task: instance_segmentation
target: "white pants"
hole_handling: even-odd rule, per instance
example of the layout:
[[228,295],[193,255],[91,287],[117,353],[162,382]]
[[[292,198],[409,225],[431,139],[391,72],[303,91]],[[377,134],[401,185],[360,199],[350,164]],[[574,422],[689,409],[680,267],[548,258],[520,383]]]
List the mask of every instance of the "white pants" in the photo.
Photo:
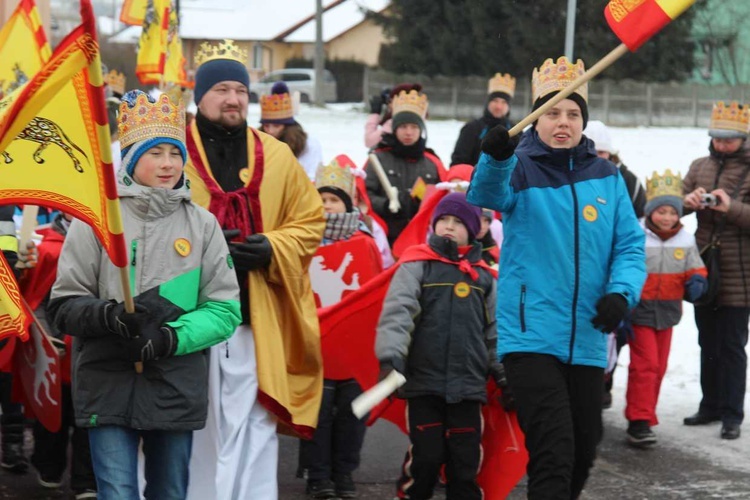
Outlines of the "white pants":
[[249,326],[241,325],[229,340],[211,348],[209,375],[209,406],[206,427],[194,433],[188,492],[188,500],[242,500],[251,499],[278,500],[277,472],[278,456],[278,438],[276,434],[276,420],[257,400],[258,386],[255,349],[253,334]]

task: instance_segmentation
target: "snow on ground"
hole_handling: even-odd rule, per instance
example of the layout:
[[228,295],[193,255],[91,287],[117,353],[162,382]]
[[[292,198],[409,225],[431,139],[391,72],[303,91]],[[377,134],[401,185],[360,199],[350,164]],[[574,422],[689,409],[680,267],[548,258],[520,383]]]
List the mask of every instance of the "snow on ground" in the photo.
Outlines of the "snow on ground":
[[[681,323],[675,327],[668,370],[663,383],[658,409],[660,424],[654,429],[661,441],[708,457],[717,464],[750,472],[750,456],[747,452],[748,429],[743,437],[734,441],[721,440],[719,436],[720,424],[698,427],[685,427],[681,419],[696,412],[701,398],[699,375],[700,354],[692,306],[684,302],[684,313]],[[655,170],[662,171],[667,168],[686,174],[692,160],[707,155],[709,139],[705,129],[683,128],[641,128],[610,128],[613,142],[625,164],[643,181]],[[303,105],[297,118],[309,134],[321,141],[325,161],[343,153],[350,156],[358,166],[364,164],[367,152],[363,142],[365,114],[363,106],[340,104],[319,109]],[[428,125],[428,144],[447,165],[462,123],[454,120],[429,120]],[[605,411],[606,421],[622,429],[623,437],[627,423],[624,417],[624,410],[629,354],[627,347],[622,351],[615,377],[612,409]],[[248,120],[252,124],[257,124],[260,114],[259,105],[251,105]],[[690,232],[694,232],[696,224],[694,216],[686,216],[682,222]]]

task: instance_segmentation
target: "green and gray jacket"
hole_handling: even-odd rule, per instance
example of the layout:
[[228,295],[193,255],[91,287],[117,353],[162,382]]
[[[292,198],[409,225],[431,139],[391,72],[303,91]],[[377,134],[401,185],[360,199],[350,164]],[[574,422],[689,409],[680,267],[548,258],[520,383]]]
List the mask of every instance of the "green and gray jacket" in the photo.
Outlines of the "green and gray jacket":
[[117,425],[144,430],[194,430],[204,427],[207,411],[208,361],[207,348],[230,337],[241,320],[237,279],[223,234],[214,216],[204,209],[190,202],[190,195],[186,185],[170,190],[145,187],[136,183],[121,169],[118,173],[118,188],[126,243],[130,254],[129,273],[131,289],[136,303],[142,304],[164,324],[172,326],[177,334],[178,346],[174,356],[145,363],[142,375],[136,373],[132,362],[123,357],[123,341],[115,334],[101,334],[102,312],[101,299],[121,302],[123,298],[119,268],[114,266],[89,226],[77,220],[72,223],[60,256],[57,279],[51,293],[50,310],[60,330],[76,336],[74,345],[77,355],[73,368],[73,399],[77,426]]

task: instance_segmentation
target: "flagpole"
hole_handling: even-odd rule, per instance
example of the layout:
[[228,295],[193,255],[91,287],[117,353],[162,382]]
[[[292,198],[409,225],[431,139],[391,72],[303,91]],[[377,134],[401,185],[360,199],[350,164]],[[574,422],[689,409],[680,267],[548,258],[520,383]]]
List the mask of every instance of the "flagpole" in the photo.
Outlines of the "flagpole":
[[592,79],[612,64],[630,50],[625,44],[620,44],[582,75],[575,80],[567,87],[561,91],[510,129],[509,134],[512,137],[522,132],[525,127],[532,123],[554,106],[570,95],[578,88]]

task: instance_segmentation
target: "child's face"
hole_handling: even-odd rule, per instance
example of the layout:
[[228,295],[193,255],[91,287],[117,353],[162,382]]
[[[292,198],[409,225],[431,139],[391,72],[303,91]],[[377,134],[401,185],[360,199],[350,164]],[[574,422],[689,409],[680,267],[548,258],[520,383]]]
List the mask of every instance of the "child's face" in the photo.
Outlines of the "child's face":
[[406,123],[401,125],[397,128],[395,133],[396,137],[402,144],[406,146],[410,146],[416,143],[419,139],[421,135],[421,131],[420,127],[416,124],[412,123]]
[[651,220],[658,229],[663,230],[668,230],[673,228],[679,220],[678,214],[674,207],[667,205],[663,205],[656,208],[651,214]]
[[343,200],[337,196],[331,193],[326,192],[321,193],[321,196],[325,213],[346,213],[346,206]]
[[452,215],[444,215],[438,219],[435,225],[435,234],[442,237],[448,238],[456,242],[458,246],[464,246],[469,244],[469,236],[467,228],[460,219]]
[[491,221],[491,220],[486,217],[482,216],[481,219],[481,225],[480,230],[476,237],[477,240],[481,240],[487,233],[490,227]]
[[145,186],[157,188],[171,189],[176,185],[183,173],[183,160],[180,151],[176,146],[167,143],[163,143],[155,146],[146,151],[139,159],[134,169],[133,178],[137,183]]

